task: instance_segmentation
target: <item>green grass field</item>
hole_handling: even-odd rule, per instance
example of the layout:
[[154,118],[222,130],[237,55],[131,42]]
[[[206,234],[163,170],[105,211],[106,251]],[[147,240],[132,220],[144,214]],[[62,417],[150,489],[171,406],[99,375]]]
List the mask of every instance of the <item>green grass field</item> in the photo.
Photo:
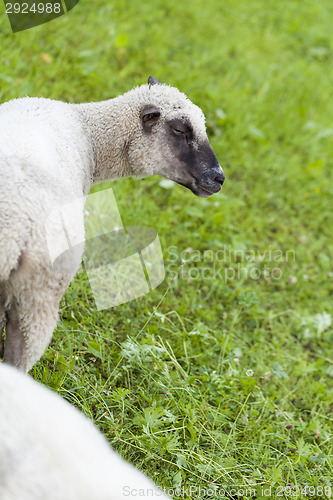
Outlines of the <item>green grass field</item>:
[[[113,97],[146,81],[150,74],[184,91],[206,113],[209,138],[228,178],[221,193],[209,199],[199,199],[184,188],[164,182],[158,177],[142,180],[127,179],[112,185],[125,226],[146,225],[157,229],[163,248],[167,277],[159,288],[142,298],[100,313],[96,310],[86,274],[79,273],[62,300],[59,324],[49,348],[31,375],[60,394],[95,421],[114,448],[164,488],[224,488],[221,498],[246,498],[246,488],[258,489],[257,498],[326,498],[333,481],[332,445],[333,419],[333,327],[331,322],[333,285],[332,197],[333,193],[333,5],[332,1],[208,0],[204,2],[101,0],[92,3],[82,0],[70,13],[48,24],[12,35],[2,4],[1,11],[0,102],[21,96],[41,96],[73,102],[94,101]],[[207,492],[191,498],[211,498]]]

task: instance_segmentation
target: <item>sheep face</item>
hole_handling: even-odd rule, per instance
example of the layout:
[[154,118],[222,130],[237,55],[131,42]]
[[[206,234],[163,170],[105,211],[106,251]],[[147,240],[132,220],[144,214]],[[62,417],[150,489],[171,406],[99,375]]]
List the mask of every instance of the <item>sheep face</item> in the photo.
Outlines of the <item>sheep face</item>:
[[166,177],[188,188],[196,195],[202,197],[208,197],[220,191],[222,187],[225,177],[222,169],[209,142],[207,137],[201,138],[197,136],[195,130],[188,116],[181,115],[165,121],[163,133],[167,146],[165,157],[166,161],[160,173]]
[[205,127],[205,119],[201,109],[196,106],[184,95],[175,88],[160,84],[154,79],[149,78],[148,95],[152,104],[145,104],[141,110],[141,120],[143,135],[150,144],[151,157],[149,161],[154,161],[153,172],[170,179],[188,188],[196,195],[202,197],[208,197],[221,190],[225,177],[221,167],[208,140]]

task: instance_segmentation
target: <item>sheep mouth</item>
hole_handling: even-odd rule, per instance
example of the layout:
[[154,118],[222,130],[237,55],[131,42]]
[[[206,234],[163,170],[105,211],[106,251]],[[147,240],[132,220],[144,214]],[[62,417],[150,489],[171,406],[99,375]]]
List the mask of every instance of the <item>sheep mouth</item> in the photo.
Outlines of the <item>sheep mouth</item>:
[[192,191],[196,196],[201,197],[208,197],[212,196],[221,190],[222,186],[217,184],[216,188],[208,188],[206,185],[205,187],[200,184],[195,177],[192,177],[191,182],[186,183],[178,180],[176,182],[179,184]]
[[201,184],[197,178],[192,175],[185,180],[181,180],[176,177],[164,175],[165,177],[190,190],[198,197],[210,197],[219,192],[222,188],[222,184],[218,182],[212,181],[213,185]]
[[209,197],[215,194],[221,190],[222,186],[220,185],[216,186],[216,188],[211,188],[207,189],[207,186],[204,187],[201,185],[196,181],[194,184],[194,186],[190,188],[195,195],[201,197]]
[[196,196],[201,197],[208,197],[212,196],[217,193],[222,189],[222,184],[215,182],[211,185],[207,186],[208,185],[202,185],[193,175],[193,179],[191,183],[187,186]]

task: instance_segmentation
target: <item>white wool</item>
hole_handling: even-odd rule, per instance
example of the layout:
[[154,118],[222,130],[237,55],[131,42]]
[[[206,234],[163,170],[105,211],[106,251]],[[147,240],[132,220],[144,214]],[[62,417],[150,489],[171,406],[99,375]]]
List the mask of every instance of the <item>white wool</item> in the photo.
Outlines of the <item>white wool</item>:
[[59,396],[35,381],[30,377],[1,362],[0,367],[0,500],[121,500],[127,498],[165,499],[169,498],[142,473],[126,462],[113,450],[99,431],[82,413]]
[[[173,155],[167,152],[167,144],[163,144],[162,124],[164,119],[177,116],[189,120],[195,129],[197,141],[208,141],[205,130],[205,121],[202,111],[177,89],[163,85],[143,85],[109,101],[76,105],[40,98],[22,98],[13,100],[0,106],[0,345],[2,327],[7,319],[5,361],[27,372],[42,355],[50,340],[57,321],[60,299],[80,265],[84,245],[70,253],[62,273],[52,268],[45,236],[45,224],[48,217],[65,205],[87,194],[93,183],[128,176],[147,176],[157,173],[164,174],[165,163],[173,164]],[[157,105],[161,113],[161,119],[151,134],[143,134],[140,112],[143,105]],[[84,241],[84,218],[82,209],[81,215],[73,217],[72,223],[78,241]],[[54,246],[60,235],[54,230]]]

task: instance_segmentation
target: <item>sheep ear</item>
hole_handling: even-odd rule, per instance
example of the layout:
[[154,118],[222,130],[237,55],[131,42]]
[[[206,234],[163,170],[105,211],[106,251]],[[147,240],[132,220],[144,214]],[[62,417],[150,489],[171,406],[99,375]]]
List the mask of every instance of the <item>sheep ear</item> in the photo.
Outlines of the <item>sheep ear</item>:
[[148,131],[158,120],[161,114],[157,107],[152,105],[149,105],[144,107],[141,113],[141,118],[143,126],[144,129]]
[[156,85],[162,85],[162,83],[154,77],[153,76],[149,76],[148,81],[149,86]]

